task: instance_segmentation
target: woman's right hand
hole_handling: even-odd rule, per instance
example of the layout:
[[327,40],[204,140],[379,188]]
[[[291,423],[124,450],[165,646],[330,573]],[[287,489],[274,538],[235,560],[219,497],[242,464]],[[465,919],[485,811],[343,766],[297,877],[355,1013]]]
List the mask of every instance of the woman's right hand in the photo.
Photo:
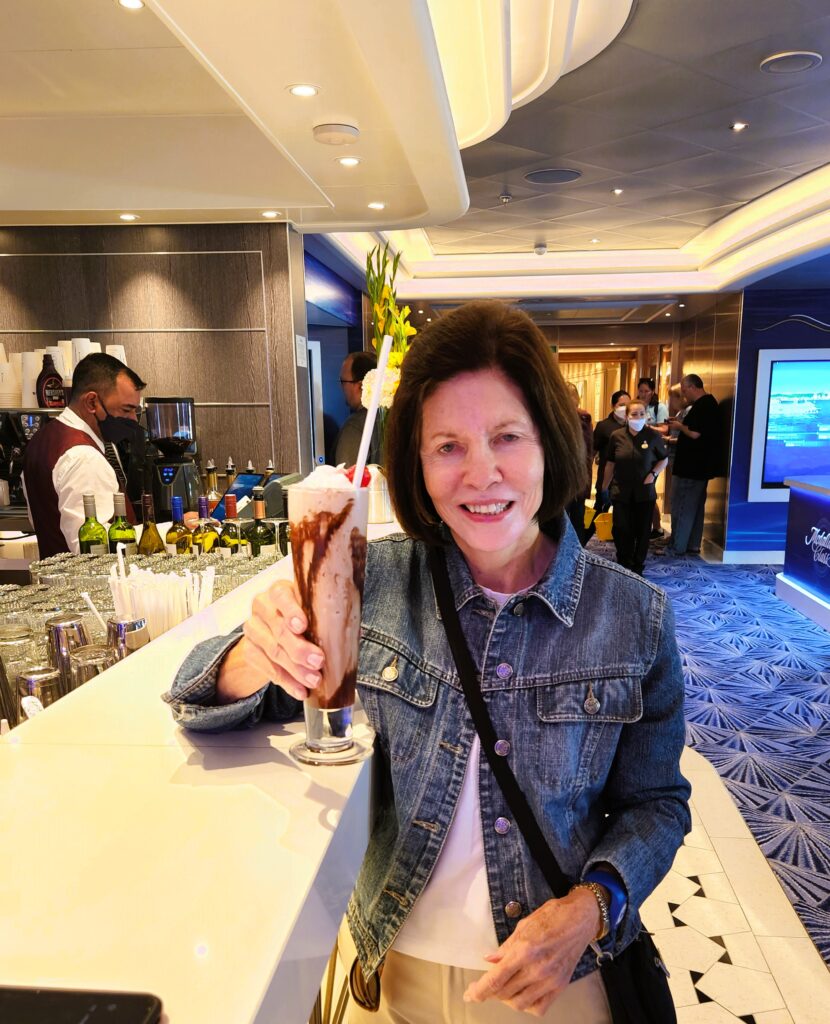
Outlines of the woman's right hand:
[[308,625],[293,582],[280,580],[254,600],[251,615],[244,624],[242,638],[229,652],[222,662],[216,684],[217,699],[221,703],[231,703],[253,694],[268,682],[273,682],[298,700],[303,700],[320,681],[324,655],[320,648],[306,640],[303,635]]

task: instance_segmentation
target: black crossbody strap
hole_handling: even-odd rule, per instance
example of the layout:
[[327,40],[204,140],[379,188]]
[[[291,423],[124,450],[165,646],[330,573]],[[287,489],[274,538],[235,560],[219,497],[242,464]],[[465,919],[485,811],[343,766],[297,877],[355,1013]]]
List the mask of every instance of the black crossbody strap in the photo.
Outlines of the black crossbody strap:
[[561,870],[524,794],[506,758],[497,754],[495,748],[497,736],[479,685],[476,669],[463,634],[455,606],[443,550],[430,546],[428,558],[440,613],[473,721],[489,764],[510,810],[533,857],[543,874],[554,896],[561,898],[571,889],[571,883]]

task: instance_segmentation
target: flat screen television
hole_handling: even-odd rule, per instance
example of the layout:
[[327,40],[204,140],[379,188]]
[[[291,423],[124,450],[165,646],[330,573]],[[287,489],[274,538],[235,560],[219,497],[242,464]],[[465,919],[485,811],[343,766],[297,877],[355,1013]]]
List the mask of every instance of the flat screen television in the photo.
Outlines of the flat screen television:
[[830,474],[830,349],[809,349],[787,350],[775,349],[759,351],[749,483],[749,501],[788,501],[789,491],[784,482],[787,478]]

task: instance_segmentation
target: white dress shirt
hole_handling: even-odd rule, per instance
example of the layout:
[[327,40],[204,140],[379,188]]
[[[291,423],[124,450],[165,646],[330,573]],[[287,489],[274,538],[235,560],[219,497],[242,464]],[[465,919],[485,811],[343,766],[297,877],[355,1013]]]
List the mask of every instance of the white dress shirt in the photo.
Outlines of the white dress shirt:
[[95,447],[83,444],[77,445],[69,449],[57,460],[52,473],[52,481],[57,495],[61,530],[71,553],[79,553],[78,533],[85,518],[83,510],[83,494],[94,494],[96,501],[96,514],[99,522],[106,523],[113,517],[113,494],[120,490],[115,473],[104,455],[104,441],[74,412],[68,407],[56,418],[67,426],[85,432],[95,443]]

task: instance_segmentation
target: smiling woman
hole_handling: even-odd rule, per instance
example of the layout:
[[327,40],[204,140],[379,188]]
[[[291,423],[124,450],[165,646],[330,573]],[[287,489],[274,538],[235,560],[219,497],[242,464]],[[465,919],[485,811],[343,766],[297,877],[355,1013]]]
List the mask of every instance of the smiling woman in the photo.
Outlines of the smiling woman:
[[[582,548],[563,509],[585,484],[586,469],[578,416],[544,338],[529,317],[500,302],[461,306],[422,332],[403,361],[387,439],[390,491],[404,532],[368,545],[357,688],[374,733],[378,797],[369,844],[337,946],[352,983],[351,1024],[428,1021],[438,1024],[513,1024],[518,1009],[552,1024],[672,1024],[671,1000],[655,949],[641,933],[639,906],[668,870],[688,824],[688,786],[677,767],[684,737],[683,682],[670,608],[660,590]],[[319,684],[324,652],[304,636],[308,625],[293,584],[279,583],[258,598],[242,634],[209,640],[186,661],[168,698],[179,721],[190,730],[227,728],[288,714]],[[648,995],[642,1010],[604,988],[597,955]]]

